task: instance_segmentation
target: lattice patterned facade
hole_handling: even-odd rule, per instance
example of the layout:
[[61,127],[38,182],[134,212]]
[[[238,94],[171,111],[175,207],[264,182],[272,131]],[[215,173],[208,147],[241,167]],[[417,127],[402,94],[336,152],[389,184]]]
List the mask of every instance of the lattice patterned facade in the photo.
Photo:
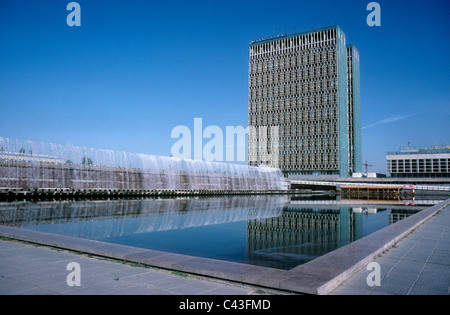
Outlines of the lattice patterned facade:
[[360,76],[359,57],[359,53],[355,46],[349,45],[347,48],[347,73],[348,95],[348,102],[349,146],[349,176],[353,173],[362,173],[362,160],[361,137],[361,112],[360,105],[361,107],[360,92]]
[[[274,260],[281,258],[285,267],[292,268],[301,263],[304,263],[325,253],[347,244],[355,239],[359,239],[362,235],[362,223],[361,214],[355,213],[349,208],[322,209],[314,208],[303,208],[292,206],[287,206],[280,216],[268,218],[251,220],[247,220],[247,258],[251,261],[257,259],[262,255],[267,255],[272,254]],[[285,258],[287,257],[295,258],[290,261]]]
[[[339,27],[335,26],[319,30],[250,43],[249,66],[249,138],[248,159],[250,165],[266,164],[279,168],[289,174],[318,174],[348,176],[357,168],[360,145],[355,144],[360,137],[359,109],[349,111],[349,107],[359,107],[359,55],[356,49],[350,48],[352,58],[348,59],[345,35]],[[348,61],[352,66],[353,73],[348,74]],[[348,79],[352,79],[352,90],[348,89]],[[349,95],[352,95],[352,102],[349,102]],[[348,128],[352,119],[352,129]],[[351,154],[349,148],[353,149]]]

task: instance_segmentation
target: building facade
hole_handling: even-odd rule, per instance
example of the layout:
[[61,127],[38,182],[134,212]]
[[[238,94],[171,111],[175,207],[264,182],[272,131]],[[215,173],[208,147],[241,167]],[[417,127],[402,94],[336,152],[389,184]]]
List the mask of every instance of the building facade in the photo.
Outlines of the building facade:
[[429,148],[414,148],[410,146],[394,152],[390,152],[386,155],[387,165],[387,172],[390,173],[391,177],[419,177],[446,178],[450,177],[449,163],[450,157],[450,145],[445,146],[437,146]]
[[348,105],[349,151],[349,175],[356,173],[360,173],[362,170],[362,162],[361,117],[360,79],[359,53],[354,45],[349,45],[347,48],[347,73],[348,95]]
[[355,47],[346,45],[345,35],[338,26],[334,26],[313,31],[250,42],[249,61],[249,137],[248,156],[249,164],[257,166],[264,164],[279,168],[287,175],[333,175],[345,177],[361,170],[361,135],[360,114],[359,53]]

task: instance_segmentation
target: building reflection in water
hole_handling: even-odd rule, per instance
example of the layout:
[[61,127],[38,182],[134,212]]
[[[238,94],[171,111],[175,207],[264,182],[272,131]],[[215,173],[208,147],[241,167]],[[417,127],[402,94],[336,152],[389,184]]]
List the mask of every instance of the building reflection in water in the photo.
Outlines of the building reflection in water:
[[[172,248],[168,251],[183,253],[190,253],[188,238],[196,233],[196,240],[201,233],[210,233],[201,237],[202,247],[197,244],[195,254],[205,257],[235,261],[283,269],[290,269],[371,233],[421,210],[424,207],[408,207],[397,205],[344,204],[335,200],[298,200],[289,195],[269,196],[224,197],[197,199],[192,198],[88,201],[32,202],[22,202],[0,203],[0,224],[83,238],[121,243],[133,246],[142,246],[149,248],[160,245],[162,239],[150,239],[158,232],[165,232],[164,237],[182,239],[184,243],[178,242],[180,248]],[[232,252],[232,258],[226,255],[225,250],[221,251],[218,244],[207,244],[217,240],[217,233],[222,233],[221,240],[228,240],[227,251]],[[226,224],[237,224],[233,229],[219,229]],[[139,240],[136,244],[130,243],[134,240]],[[197,252],[200,246],[203,251]]]
[[420,211],[425,207],[407,207],[403,205],[371,204],[369,200],[366,204],[357,203],[353,205],[343,202],[341,207],[337,201],[319,201],[308,204],[310,201],[299,202],[293,201],[285,207],[281,215],[277,217],[266,218],[261,220],[247,220],[247,251],[249,261],[265,262],[269,266],[276,266],[282,269],[289,269],[302,264],[352,242],[388,225],[396,222]]
[[350,239],[354,239],[354,233],[361,234],[361,225],[356,222],[358,217],[351,214],[349,208],[326,209],[308,208],[288,206],[284,210],[280,216],[276,217],[259,220],[248,220],[247,229],[247,251],[249,260],[264,260],[273,265],[279,261],[280,265],[292,265],[292,267],[311,260],[348,243]]

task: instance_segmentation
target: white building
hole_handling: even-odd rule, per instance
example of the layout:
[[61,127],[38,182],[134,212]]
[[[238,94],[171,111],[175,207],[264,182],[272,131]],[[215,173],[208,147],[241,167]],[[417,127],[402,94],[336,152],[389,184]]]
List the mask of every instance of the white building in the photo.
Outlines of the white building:
[[437,145],[432,148],[413,148],[409,146],[398,151],[394,152],[390,152],[386,155],[387,163],[387,172],[391,174],[391,177],[450,177],[449,167],[450,151],[450,145],[438,147]]

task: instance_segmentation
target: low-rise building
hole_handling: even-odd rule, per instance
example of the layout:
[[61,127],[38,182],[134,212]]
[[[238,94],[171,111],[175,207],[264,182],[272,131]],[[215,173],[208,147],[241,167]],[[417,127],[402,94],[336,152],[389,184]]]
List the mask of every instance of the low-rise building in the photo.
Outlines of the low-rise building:
[[414,148],[410,146],[401,149],[400,151],[390,152],[386,155],[387,165],[387,172],[393,177],[450,177],[449,167],[450,151],[450,146],[436,146],[425,148]]

